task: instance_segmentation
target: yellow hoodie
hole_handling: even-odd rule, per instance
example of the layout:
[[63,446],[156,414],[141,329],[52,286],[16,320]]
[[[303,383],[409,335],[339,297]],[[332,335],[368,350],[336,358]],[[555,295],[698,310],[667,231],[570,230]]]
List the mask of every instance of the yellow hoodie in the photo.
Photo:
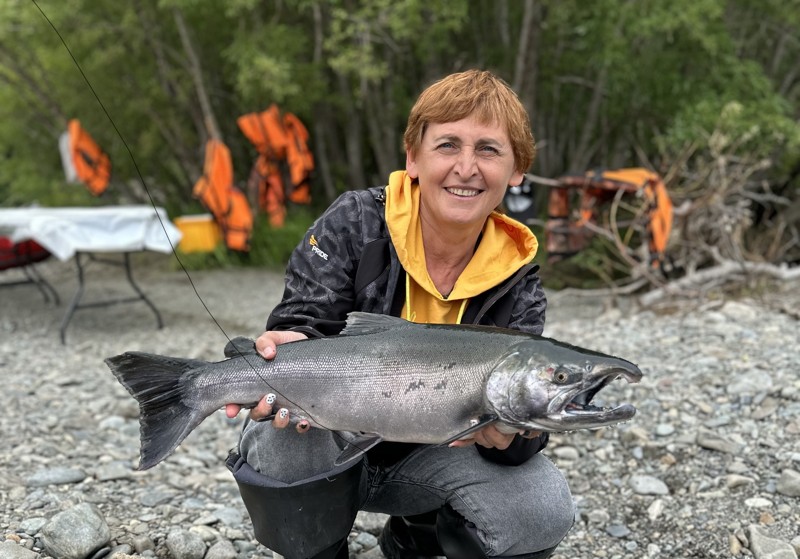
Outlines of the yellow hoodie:
[[408,176],[405,171],[396,171],[390,175],[389,185],[386,189],[386,219],[390,235],[401,264],[407,273],[405,302],[402,312],[402,317],[418,323],[459,323],[470,299],[500,284],[523,266],[533,260],[538,247],[538,240],[526,226],[497,212],[490,214],[484,227],[479,245],[467,266],[457,280],[451,293],[446,297],[439,293],[427,271],[419,212],[420,200],[419,185]]

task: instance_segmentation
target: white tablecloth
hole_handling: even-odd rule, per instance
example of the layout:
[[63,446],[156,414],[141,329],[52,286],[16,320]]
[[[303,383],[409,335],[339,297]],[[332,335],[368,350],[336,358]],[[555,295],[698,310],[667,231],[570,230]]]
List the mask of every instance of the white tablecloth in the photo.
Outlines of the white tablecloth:
[[0,209],[0,232],[10,237],[13,242],[33,239],[62,261],[70,260],[76,252],[130,252],[148,250],[170,254],[181,238],[181,233],[169,219],[164,209],[145,205],[135,206],[113,206],[90,208],[24,208]]

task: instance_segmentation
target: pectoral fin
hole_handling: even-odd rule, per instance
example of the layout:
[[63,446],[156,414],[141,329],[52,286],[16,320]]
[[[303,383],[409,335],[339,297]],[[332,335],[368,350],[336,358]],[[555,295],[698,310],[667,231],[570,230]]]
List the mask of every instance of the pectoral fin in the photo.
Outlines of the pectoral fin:
[[467,429],[455,435],[446,441],[440,444],[440,446],[446,446],[471,434],[497,421],[498,417],[493,414],[487,414],[480,417],[477,423],[471,426]]
[[348,443],[342,451],[335,461],[335,467],[344,464],[359,457],[383,440],[382,436],[374,433],[362,433],[358,434],[350,433],[347,436]]

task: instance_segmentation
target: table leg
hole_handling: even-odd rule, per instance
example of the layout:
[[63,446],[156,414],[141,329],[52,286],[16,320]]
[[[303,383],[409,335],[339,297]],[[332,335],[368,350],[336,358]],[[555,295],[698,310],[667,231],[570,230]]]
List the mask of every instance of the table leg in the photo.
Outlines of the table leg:
[[50,303],[51,299],[56,306],[60,305],[60,299],[58,293],[46,279],[37,271],[34,264],[23,267],[24,272],[29,281],[35,284],[43,295],[46,303]]
[[65,335],[66,329],[73,316],[75,311],[79,308],[79,303],[83,295],[84,289],[84,273],[81,260],[83,255],[80,253],[76,253],[75,258],[77,269],[78,288],[69,305],[62,320],[60,328],[60,337],[62,345],[65,345]]
[[157,329],[161,329],[163,326],[163,321],[159,312],[155,306],[134,281],[131,270],[129,257],[130,253],[125,252],[124,255],[124,264],[127,278],[131,286],[138,295],[141,300],[149,307],[156,316],[157,324]]
[[[122,262],[96,258],[92,254],[77,252],[75,256],[77,271],[78,287],[61,323],[60,332],[61,344],[65,344],[66,329],[76,311],[84,308],[109,306],[122,303],[143,302],[148,306],[155,315],[158,329],[163,328],[163,320],[158,310],[153,303],[136,283],[133,278],[130,261],[130,252],[124,252]],[[113,299],[81,304],[81,300],[85,289],[85,273],[82,259],[85,255],[91,260],[111,265],[122,266],[125,270],[126,280],[137,295],[134,297]]]

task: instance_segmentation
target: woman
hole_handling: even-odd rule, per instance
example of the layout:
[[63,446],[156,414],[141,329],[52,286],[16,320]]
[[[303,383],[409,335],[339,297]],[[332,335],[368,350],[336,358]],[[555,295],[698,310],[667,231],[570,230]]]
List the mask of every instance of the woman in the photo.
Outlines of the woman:
[[[546,302],[533,260],[538,242],[526,227],[494,211],[499,206],[508,186],[520,183],[535,154],[527,112],[507,84],[489,72],[473,70],[446,77],[424,90],[411,111],[405,135],[406,170],[392,173],[388,186],[344,193],[311,227],[288,263],[284,298],[268,318],[267,330],[257,341],[257,350],[269,360],[283,343],[341,332],[348,312],[355,310],[399,316],[415,322],[495,325],[541,334]],[[546,433],[504,434],[491,425],[448,447],[383,442],[373,448],[356,465],[343,470],[332,465],[346,444],[345,437],[298,422],[295,429],[285,429],[291,418],[270,393],[253,410],[240,440],[239,453],[229,459],[260,541],[288,557],[347,558],[346,538],[358,509],[391,514],[379,542],[388,559],[431,556],[547,558],[572,526],[575,511],[566,481],[548,459],[538,453],[547,443]],[[278,407],[272,425],[257,421],[271,414]],[[238,406],[228,405],[229,417],[239,412]]]

